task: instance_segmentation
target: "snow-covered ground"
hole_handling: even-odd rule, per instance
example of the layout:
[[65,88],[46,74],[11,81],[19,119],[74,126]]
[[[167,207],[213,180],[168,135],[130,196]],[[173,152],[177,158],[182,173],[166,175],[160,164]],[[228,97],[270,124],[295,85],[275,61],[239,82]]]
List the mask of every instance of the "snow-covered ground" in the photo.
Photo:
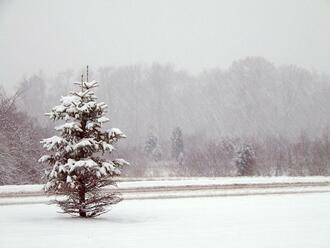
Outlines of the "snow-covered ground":
[[330,243],[330,193],[248,196],[209,198],[190,198],[159,200],[138,200],[124,201],[113,207],[110,212],[96,219],[79,219],[57,213],[58,209],[54,206],[44,205],[24,205],[0,206],[0,248],[18,247],[22,248],[87,247],[141,247],[145,248],[164,247],[184,247],[265,248],[328,248]]

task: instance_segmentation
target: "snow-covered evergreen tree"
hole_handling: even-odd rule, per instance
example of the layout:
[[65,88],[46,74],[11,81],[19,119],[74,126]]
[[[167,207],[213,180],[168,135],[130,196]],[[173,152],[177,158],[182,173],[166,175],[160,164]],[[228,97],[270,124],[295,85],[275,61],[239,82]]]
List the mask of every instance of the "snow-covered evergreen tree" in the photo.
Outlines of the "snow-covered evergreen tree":
[[103,131],[101,127],[103,123],[110,120],[104,116],[107,106],[104,102],[96,103],[97,98],[92,89],[100,85],[95,81],[82,81],[75,84],[79,87],[77,91],[71,93],[67,96],[61,97],[61,104],[53,108],[47,115],[53,120],[64,120],[65,123],[55,128],[61,135],[41,140],[41,142],[50,154],[42,156],[39,161],[42,162],[47,162],[53,167],[47,174],[48,181],[45,186],[46,192],[64,195],[64,199],[55,201],[62,209],[66,213],[77,215],[84,217],[92,217],[97,216],[107,211],[106,207],[113,204],[118,203],[121,199],[120,195],[114,192],[110,193],[101,190],[102,187],[109,185],[116,185],[112,177],[120,174],[120,169],[129,163],[122,159],[116,159],[112,161],[108,161],[101,156],[106,152],[111,153],[114,149],[113,144],[121,138],[127,137],[117,128],[113,128],[109,130]]
[[162,150],[160,146],[158,144],[156,147],[152,152],[152,156],[154,160],[154,161],[159,162],[157,161],[161,161],[162,157]]
[[180,127],[176,127],[173,131],[172,133],[171,140],[171,150],[172,158],[181,163],[183,158],[183,149],[184,151],[183,136],[182,131]]
[[160,161],[162,158],[162,150],[160,145],[159,144],[157,136],[151,131],[150,132],[146,140],[144,150],[146,155],[152,158],[156,161]]
[[241,144],[236,147],[235,156],[233,160],[238,172],[239,177],[240,176],[244,176],[253,175],[253,171],[255,163],[255,154],[254,149],[249,145],[245,144]]
[[148,155],[152,155],[153,151],[155,150],[158,145],[158,138],[152,133],[150,133],[147,138],[146,140],[144,149],[146,154]]

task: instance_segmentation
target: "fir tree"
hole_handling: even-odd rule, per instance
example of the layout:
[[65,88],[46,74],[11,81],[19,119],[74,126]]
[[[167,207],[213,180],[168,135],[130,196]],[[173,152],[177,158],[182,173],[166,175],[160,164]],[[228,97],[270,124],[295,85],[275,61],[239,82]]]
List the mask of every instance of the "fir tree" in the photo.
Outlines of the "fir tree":
[[152,152],[152,156],[154,160],[154,161],[158,162],[156,161],[161,161],[162,157],[162,150],[160,146],[158,144],[156,147]]
[[89,82],[87,77],[87,81],[83,81],[83,76],[81,82],[75,83],[80,89],[61,98],[61,104],[53,108],[47,115],[53,120],[63,120],[66,122],[54,129],[61,134],[41,141],[43,145],[51,154],[40,158],[39,162],[47,162],[53,167],[47,174],[48,181],[45,186],[45,191],[49,193],[61,194],[65,197],[55,201],[62,208],[63,212],[84,217],[92,217],[97,216],[107,211],[106,207],[110,205],[118,203],[121,199],[120,195],[114,192],[110,193],[101,190],[102,187],[115,184],[112,177],[120,175],[120,169],[129,163],[122,159],[116,159],[112,161],[108,161],[101,156],[106,152],[111,153],[114,149],[113,144],[117,142],[120,138],[126,137],[118,128],[113,128],[109,130],[103,131],[101,125],[110,120],[104,116],[107,106],[104,102],[96,103],[97,98],[92,90],[100,85],[95,81]]
[[150,133],[147,138],[144,149],[146,154],[149,155],[151,155],[158,145],[158,140],[156,136],[152,133]]
[[173,131],[172,133],[171,140],[171,150],[172,158],[176,160],[176,161],[180,161],[182,159],[184,147],[183,140],[183,136],[182,131],[180,127],[176,127]]
[[234,162],[236,167],[237,167],[239,177],[240,176],[245,176],[252,175],[255,163],[255,154],[254,150],[251,145],[244,144],[240,144],[236,149],[235,153]]
[[144,149],[146,154],[147,155],[151,157],[156,161],[160,161],[162,157],[162,150],[158,142],[158,140],[157,136],[154,135],[151,131],[147,138]]

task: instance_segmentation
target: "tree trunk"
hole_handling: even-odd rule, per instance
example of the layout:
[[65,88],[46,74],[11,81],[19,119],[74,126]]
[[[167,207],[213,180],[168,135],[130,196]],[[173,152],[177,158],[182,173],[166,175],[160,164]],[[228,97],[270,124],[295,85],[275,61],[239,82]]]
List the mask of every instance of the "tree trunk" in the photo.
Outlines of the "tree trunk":
[[80,205],[79,214],[80,217],[87,217],[86,214],[86,213],[85,209],[82,209],[81,206],[85,207],[85,187],[82,183],[81,186],[79,190],[79,201]]

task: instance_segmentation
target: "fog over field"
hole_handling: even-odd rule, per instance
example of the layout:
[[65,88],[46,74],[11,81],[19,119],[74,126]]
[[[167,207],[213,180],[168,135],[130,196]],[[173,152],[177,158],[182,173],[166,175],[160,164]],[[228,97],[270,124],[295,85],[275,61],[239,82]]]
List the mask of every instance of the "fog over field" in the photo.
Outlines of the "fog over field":
[[109,106],[108,115],[110,121],[104,127],[119,127],[128,136],[114,153],[128,159],[134,166],[124,171],[125,176],[228,176],[261,175],[267,176],[292,175],[328,175],[330,171],[330,34],[328,24],[330,20],[330,2],[326,0],[306,1],[297,0],[203,1],[154,1],[150,0],[132,1],[38,1],[0,0],[0,157],[0,184],[41,182],[40,175],[45,166],[36,163],[42,152],[41,139],[54,134],[53,128],[56,124],[43,115],[60,102],[60,97],[77,88],[72,82],[79,81],[82,73],[86,76],[86,65],[89,65],[89,79],[101,82],[95,94]]

